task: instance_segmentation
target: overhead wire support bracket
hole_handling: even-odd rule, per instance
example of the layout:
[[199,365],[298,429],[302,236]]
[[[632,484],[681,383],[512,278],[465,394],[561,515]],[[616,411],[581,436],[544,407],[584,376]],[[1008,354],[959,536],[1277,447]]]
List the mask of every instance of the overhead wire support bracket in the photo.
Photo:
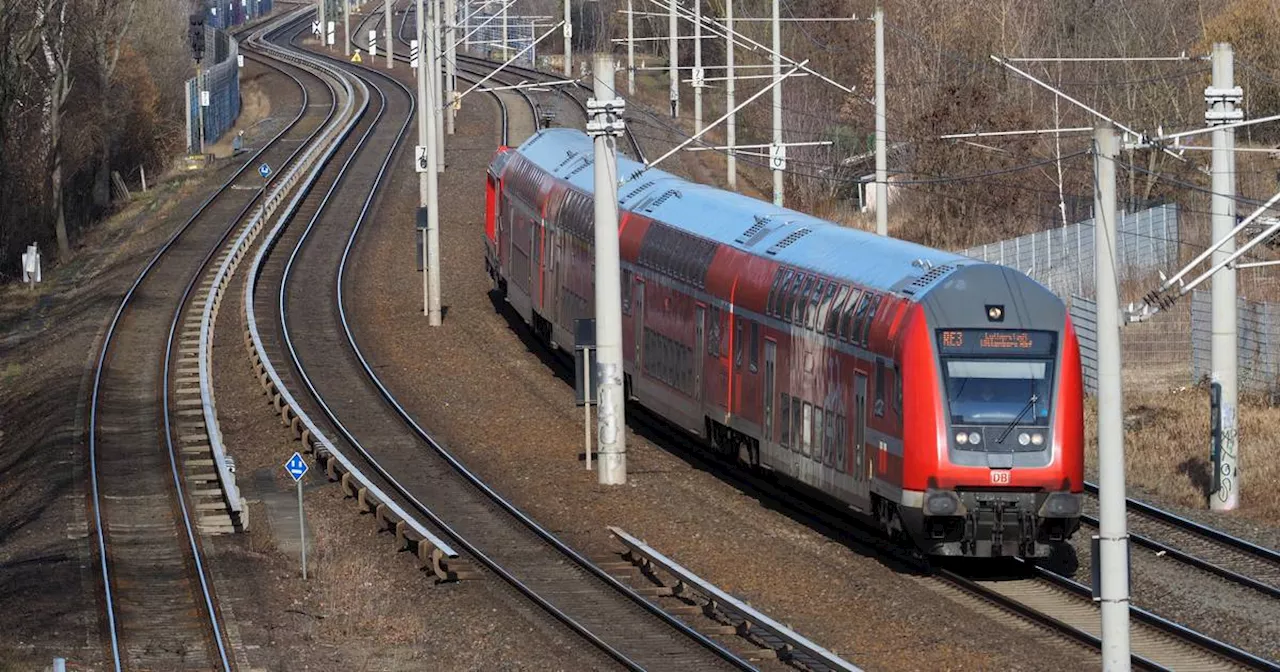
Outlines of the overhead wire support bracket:
[[587,134],[593,138],[601,136],[614,137],[621,137],[625,132],[626,126],[623,117],[625,110],[625,101],[619,97],[609,100],[600,101],[592,97],[586,101],[588,116],[586,127]]

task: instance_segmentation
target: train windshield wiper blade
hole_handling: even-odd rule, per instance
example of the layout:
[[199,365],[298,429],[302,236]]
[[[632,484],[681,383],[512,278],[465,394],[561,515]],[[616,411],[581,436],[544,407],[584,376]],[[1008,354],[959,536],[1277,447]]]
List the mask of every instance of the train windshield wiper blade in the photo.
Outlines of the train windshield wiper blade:
[[1010,424],[1004,430],[997,442],[1003,444],[1005,440],[1021,420],[1024,415],[1031,409],[1038,400],[1038,395],[1032,394],[1030,398]]

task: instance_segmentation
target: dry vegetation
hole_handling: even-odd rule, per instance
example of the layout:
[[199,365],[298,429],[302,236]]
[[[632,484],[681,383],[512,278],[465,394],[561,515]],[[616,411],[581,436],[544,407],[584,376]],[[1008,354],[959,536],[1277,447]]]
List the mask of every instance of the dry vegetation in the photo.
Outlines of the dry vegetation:
[[186,40],[187,3],[161,0],[0,0],[0,204],[0,282],[18,275],[17,256],[31,241],[39,244],[47,258],[66,261],[75,242],[87,227],[109,214],[114,207],[108,182],[114,170],[130,184],[137,184],[139,167],[145,167],[153,176],[163,171],[182,144],[184,103],[182,82],[193,73]]

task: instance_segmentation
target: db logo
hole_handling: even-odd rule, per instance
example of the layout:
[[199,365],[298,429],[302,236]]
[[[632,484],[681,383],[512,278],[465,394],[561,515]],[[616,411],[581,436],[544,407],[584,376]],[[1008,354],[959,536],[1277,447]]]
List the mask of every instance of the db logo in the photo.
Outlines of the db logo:
[[1010,470],[992,470],[990,473],[990,480],[991,484],[1000,485],[1008,485],[1010,482]]

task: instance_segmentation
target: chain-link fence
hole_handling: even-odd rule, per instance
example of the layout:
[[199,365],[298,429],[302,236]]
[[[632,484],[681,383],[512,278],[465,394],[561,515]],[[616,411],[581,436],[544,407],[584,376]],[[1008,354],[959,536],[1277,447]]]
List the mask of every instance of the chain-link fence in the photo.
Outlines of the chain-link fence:
[[270,13],[272,9],[273,0],[219,0],[212,2],[205,1],[206,14],[206,25],[222,29],[230,28]]
[[[1087,296],[1094,294],[1094,227],[1091,219],[1071,225],[974,247],[959,253],[967,256],[1015,268],[1027,274],[1064,298],[1072,294]],[[1175,265],[1178,259],[1179,220],[1177,204],[1165,204],[1123,216],[1118,226],[1117,262],[1121,281],[1136,277],[1153,269],[1168,268]]]
[[[1264,393],[1275,393],[1280,390],[1280,350],[1280,304],[1237,298],[1239,383],[1241,389]],[[1212,306],[1211,291],[1193,290],[1191,306],[1192,381],[1199,381],[1210,375],[1211,369]]]
[[[533,45],[535,38],[535,17],[512,15],[505,18],[499,13],[489,13],[482,10],[468,16],[461,16],[465,50],[504,62],[527,48],[515,62],[526,66],[533,65],[536,61],[537,47]],[[504,41],[504,23],[507,35]]]

